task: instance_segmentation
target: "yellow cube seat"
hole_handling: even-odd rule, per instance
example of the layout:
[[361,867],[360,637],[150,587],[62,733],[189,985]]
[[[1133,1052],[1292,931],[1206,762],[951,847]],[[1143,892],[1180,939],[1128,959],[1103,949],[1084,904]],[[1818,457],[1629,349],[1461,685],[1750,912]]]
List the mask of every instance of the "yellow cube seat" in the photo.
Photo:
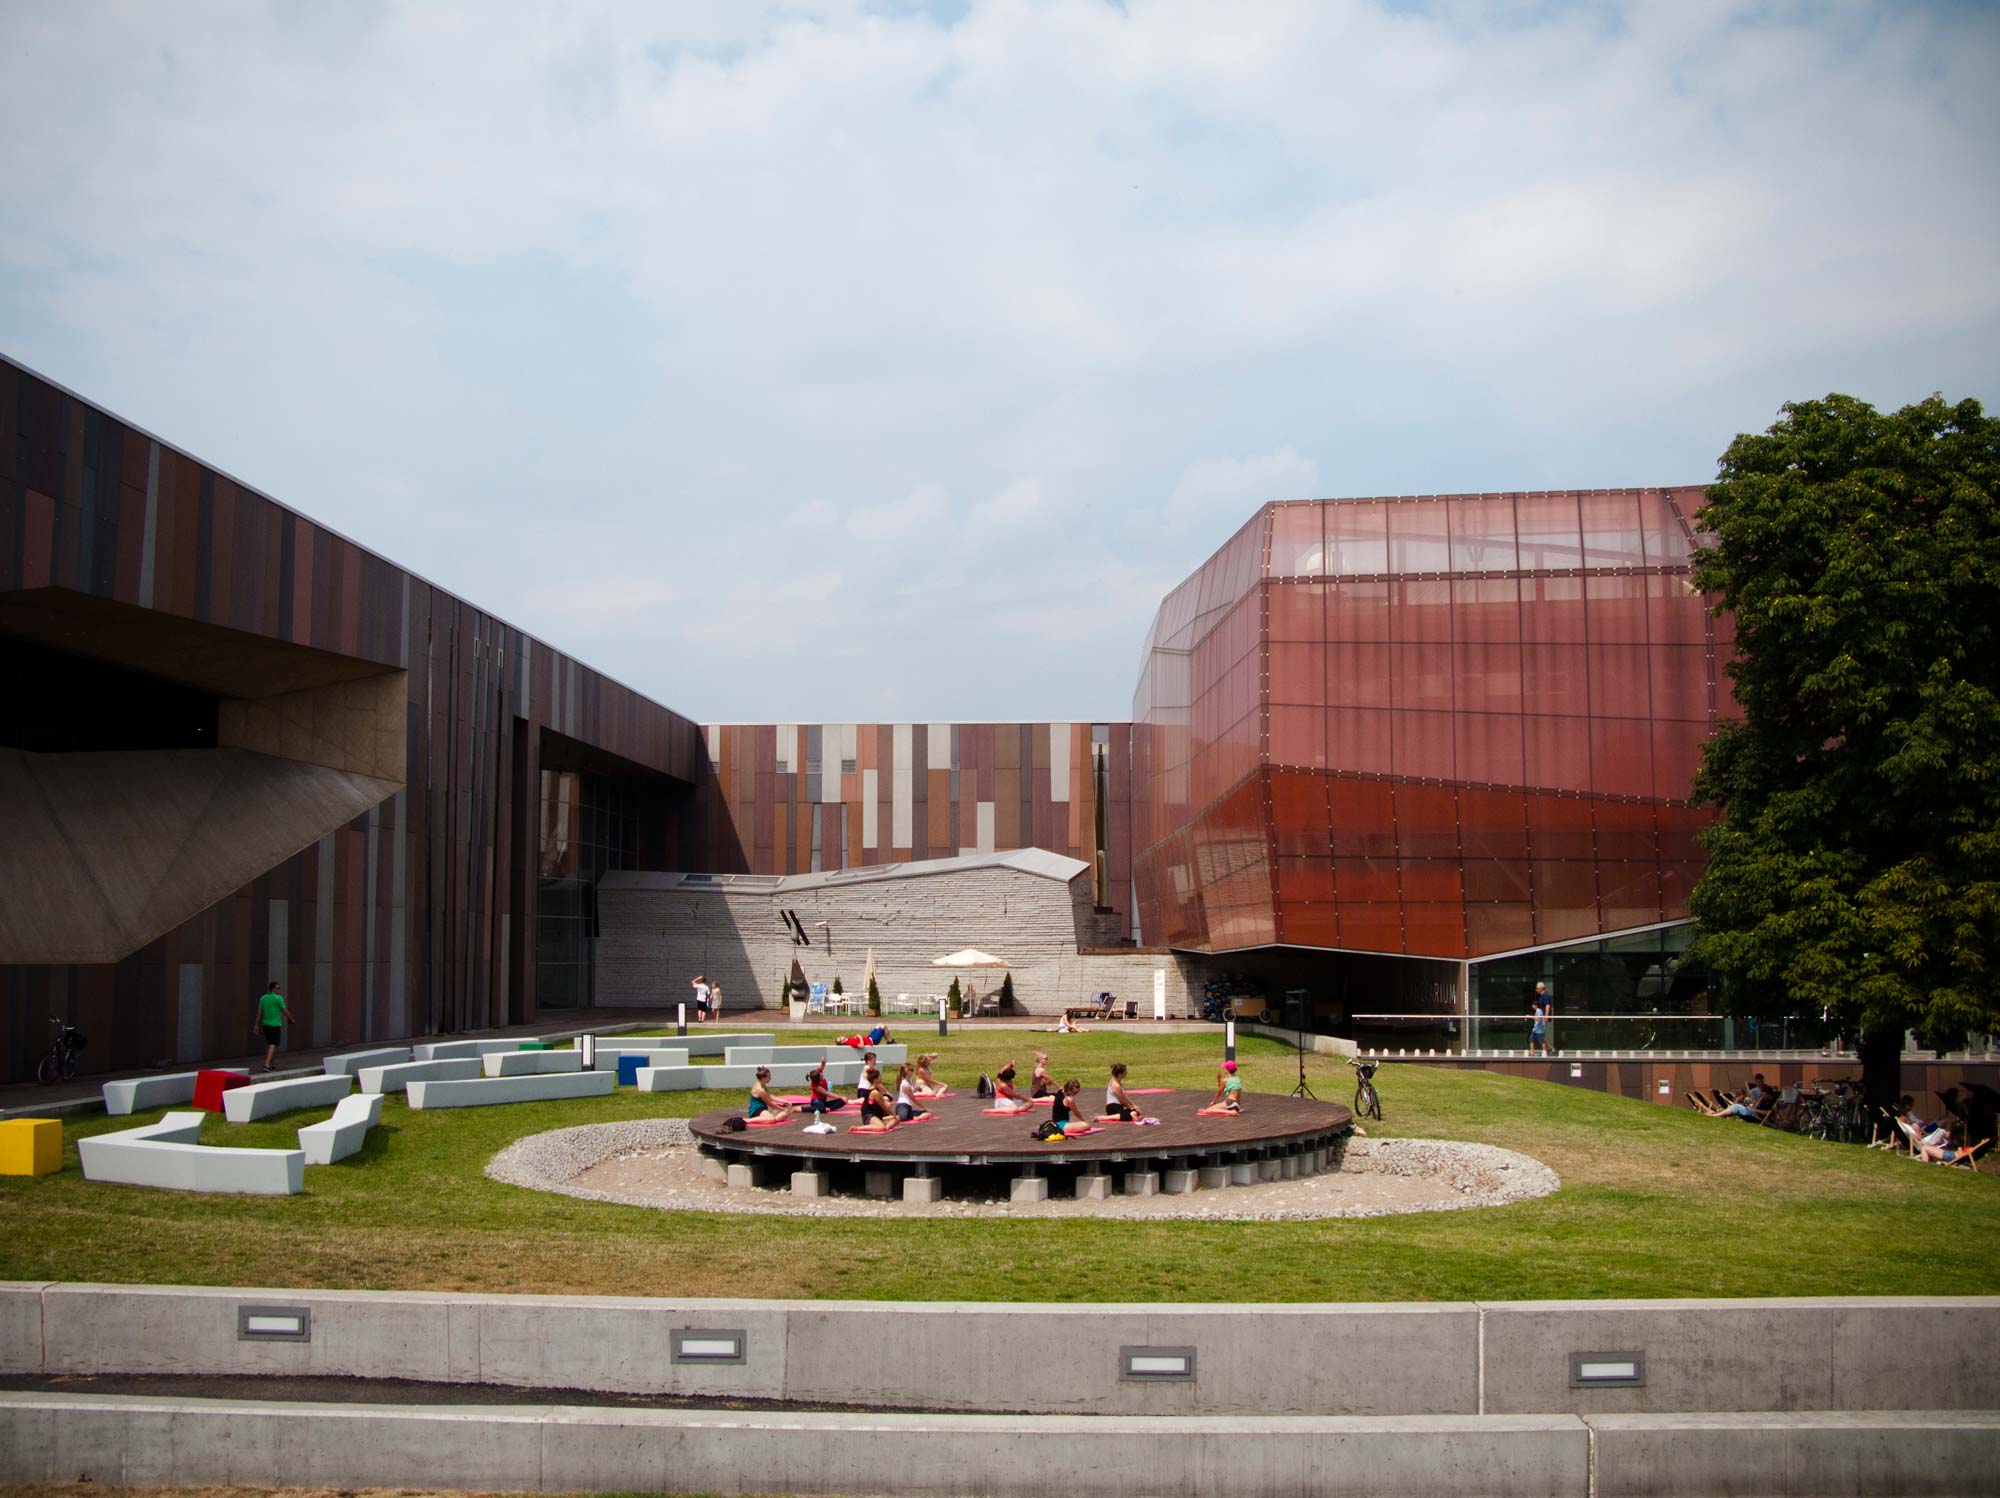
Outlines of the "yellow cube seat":
[[60,1119],[21,1118],[0,1121],[0,1175],[19,1175],[36,1176],[55,1173],[61,1169],[63,1137]]

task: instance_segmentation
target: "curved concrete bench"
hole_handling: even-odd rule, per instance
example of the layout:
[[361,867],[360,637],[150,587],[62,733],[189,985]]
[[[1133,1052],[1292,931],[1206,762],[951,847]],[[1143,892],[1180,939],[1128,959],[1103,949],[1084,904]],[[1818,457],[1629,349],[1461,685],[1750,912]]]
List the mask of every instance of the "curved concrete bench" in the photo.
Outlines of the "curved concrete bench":
[[231,1089],[223,1094],[223,1111],[228,1123],[239,1124],[302,1108],[326,1106],[347,1095],[353,1088],[353,1079],[346,1074],[275,1080]]
[[684,1036],[670,1037],[672,1046],[688,1049],[691,1057],[702,1056],[723,1057],[729,1046],[773,1046],[778,1042],[775,1033],[753,1034],[749,1033],[705,1032],[697,1029]]
[[202,1146],[197,1141],[204,1112],[175,1112],[148,1126],[80,1139],[77,1144],[83,1172],[87,1180],[181,1190],[236,1194],[283,1195],[301,1192],[305,1157],[302,1150],[273,1150]]
[[355,1075],[362,1067],[376,1067],[408,1062],[413,1059],[411,1047],[401,1046],[350,1052],[325,1058],[323,1069],[326,1074]]
[[459,1040],[420,1044],[414,1047],[414,1060],[421,1061],[472,1058],[478,1058],[491,1053],[513,1052],[521,1050],[523,1038],[512,1038]]
[[[640,1068],[637,1075],[637,1090],[647,1092],[712,1089],[717,1090],[748,1089],[755,1080],[756,1066],[720,1064]],[[807,1085],[817,1059],[812,1063],[800,1062],[770,1064],[771,1084],[775,1086],[796,1087]],[[844,1061],[828,1060],[825,1079],[834,1089],[852,1088],[860,1079],[861,1064],[858,1060]]]
[[193,1101],[198,1071],[185,1072],[110,1081],[103,1084],[102,1093],[106,1114],[114,1116],[128,1115],[142,1108],[164,1107]]
[[490,1053],[481,1058],[484,1074],[488,1078],[514,1076],[572,1073],[582,1071],[581,1052],[549,1050],[505,1053]]
[[376,1067],[363,1067],[357,1075],[362,1093],[402,1093],[410,1082],[422,1080],[462,1080],[476,1078],[482,1074],[480,1057],[430,1061],[415,1061]]
[[415,1110],[471,1106],[610,1095],[615,1090],[616,1078],[612,1073],[598,1071],[461,1080],[415,1080],[407,1086],[408,1105]]
[[648,1058],[648,1065],[689,1065],[690,1055],[684,1047],[631,1044],[608,1044],[600,1041],[595,1050],[597,1070],[615,1070],[617,1058],[624,1056],[639,1056]]
[[379,1124],[383,1098],[379,1093],[370,1095],[353,1094],[339,1099],[331,1119],[300,1128],[298,1132],[299,1143],[307,1164],[327,1165],[356,1153],[363,1145],[367,1131]]

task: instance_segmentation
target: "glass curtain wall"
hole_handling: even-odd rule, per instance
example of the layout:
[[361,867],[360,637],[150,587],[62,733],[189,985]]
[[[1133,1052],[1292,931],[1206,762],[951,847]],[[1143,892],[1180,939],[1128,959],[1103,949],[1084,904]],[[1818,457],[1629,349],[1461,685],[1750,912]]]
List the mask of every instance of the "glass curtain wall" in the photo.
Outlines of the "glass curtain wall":
[[642,789],[594,772],[544,769],[541,779],[541,833],[537,891],[537,999],[541,1007],[582,1007],[593,1003],[598,881],[607,870],[640,868],[642,818],[651,797]]

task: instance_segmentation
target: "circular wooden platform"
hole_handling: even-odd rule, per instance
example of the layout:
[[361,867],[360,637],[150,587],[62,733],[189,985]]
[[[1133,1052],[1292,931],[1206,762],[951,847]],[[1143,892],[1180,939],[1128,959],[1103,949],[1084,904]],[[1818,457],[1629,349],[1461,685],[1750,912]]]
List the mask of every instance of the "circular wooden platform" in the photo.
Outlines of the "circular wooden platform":
[[[1043,1104],[1009,1117],[987,1116],[990,1100],[956,1096],[929,1102],[933,1119],[902,1125],[885,1134],[851,1132],[860,1115],[854,1102],[828,1117],[839,1132],[819,1135],[803,1132],[813,1116],[800,1110],[782,1124],[725,1132],[723,1119],[742,1116],[741,1107],[719,1110],[690,1119],[690,1129],[704,1150],[735,1158],[819,1159],[881,1167],[922,1167],[1077,1163],[1103,1165],[1149,1160],[1189,1168],[1320,1147],[1351,1132],[1351,1111],[1339,1104],[1281,1096],[1247,1093],[1242,1114],[1210,1117],[1197,1112],[1213,1095],[1208,1090],[1134,1094],[1132,1100],[1159,1124],[1105,1124],[1081,1139],[1044,1143],[1030,1136],[1050,1110]],[[1090,1109],[1102,1101],[1102,1087],[1087,1095]]]

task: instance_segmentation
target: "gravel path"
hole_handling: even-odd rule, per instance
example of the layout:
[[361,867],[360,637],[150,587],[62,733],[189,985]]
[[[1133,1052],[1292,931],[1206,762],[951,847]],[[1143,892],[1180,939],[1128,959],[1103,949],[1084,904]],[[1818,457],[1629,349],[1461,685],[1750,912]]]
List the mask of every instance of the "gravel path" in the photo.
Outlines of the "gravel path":
[[731,1189],[701,1174],[699,1153],[683,1119],[661,1119],[560,1129],[518,1141],[495,1155],[485,1174],[505,1183],[587,1199],[662,1209],[817,1217],[1038,1218],[1089,1217],[1253,1221],[1372,1217],[1501,1205],[1548,1196],[1561,1186],[1556,1172],[1529,1156],[1491,1146],[1440,1140],[1355,1138],[1349,1141],[1342,1170],[1321,1176],[1185,1194],[1015,1204],[1002,1200],[947,1200],[927,1205],[848,1196],[794,1199],[785,1189]]

